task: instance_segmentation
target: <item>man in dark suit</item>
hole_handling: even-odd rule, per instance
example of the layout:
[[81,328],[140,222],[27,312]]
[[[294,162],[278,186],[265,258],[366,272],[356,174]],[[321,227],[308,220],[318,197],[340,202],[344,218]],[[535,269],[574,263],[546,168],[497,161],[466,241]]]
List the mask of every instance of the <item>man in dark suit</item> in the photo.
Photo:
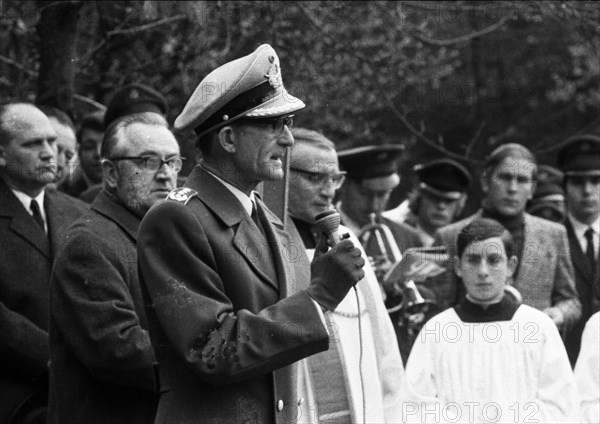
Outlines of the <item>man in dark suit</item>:
[[66,229],[86,208],[85,204],[62,193],[45,187],[56,179],[57,167],[56,134],[49,119],[34,105],[26,103],[11,103],[0,106],[0,341],[0,423],[44,423],[46,416],[48,367],[48,285],[53,259]]
[[155,358],[147,328],[145,305],[138,277],[137,254],[136,248],[138,229],[142,218],[154,203],[165,198],[176,185],[176,176],[182,165],[177,142],[161,115],[149,112],[122,117],[107,129],[102,147],[104,188],[91,205],[91,210],[69,228],[65,242],[56,257],[50,288],[50,391],[49,414],[50,422],[64,424],[72,423],[153,424],[158,398],[156,392]]
[[600,263],[598,256],[600,241],[600,137],[593,135],[580,135],[572,138],[558,154],[558,165],[564,173],[563,183],[567,209],[567,218],[565,222],[575,274],[576,286],[582,306],[582,316],[575,328],[567,334],[566,347],[572,364],[574,365],[579,353],[582,333],[586,323],[592,314],[600,310]]
[[[353,285],[364,276],[361,253],[350,240],[342,240],[327,253],[323,242],[309,269],[300,265],[298,249],[303,249],[302,240],[293,239],[283,230],[281,221],[268,209],[253,190],[260,181],[283,179],[282,159],[293,142],[291,133],[292,113],[303,108],[304,103],[287,92],[282,84],[278,54],[268,45],[262,45],[254,53],[222,65],[203,79],[174,123],[177,130],[195,130],[203,158],[189,176],[184,186],[171,192],[167,201],[155,205],[142,220],[139,234],[138,253],[142,280],[151,298],[150,329],[159,365],[161,395],[156,423],[254,423],[261,424],[294,422],[308,402],[297,391],[300,381],[296,361],[328,348],[329,340],[322,313],[334,310]],[[300,287],[299,275],[311,272],[309,288]]]
[[[515,255],[518,259],[517,269],[509,283],[521,294],[523,303],[543,311],[551,317],[563,335],[577,322],[581,315],[581,305],[576,293],[573,268],[570,257],[566,232],[563,225],[533,216],[525,212],[527,201],[531,199],[536,186],[537,162],[532,153],[522,145],[510,143],[499,147],[490,154],[486,161],[481,179],[481,183],[485,196],[482,202],[482,209],[469,217],[438,230],[438,242],[446,246],[450,259],[456,258],[456,246],[458,235],[467,224],[479,217],[483,217],[495,219],[506,227],[515,241]],[[464,297],[464,287],[452,270],[454,260],[449,260],[449,268],[442,281],[435,285],[442,308],[452,307]]]

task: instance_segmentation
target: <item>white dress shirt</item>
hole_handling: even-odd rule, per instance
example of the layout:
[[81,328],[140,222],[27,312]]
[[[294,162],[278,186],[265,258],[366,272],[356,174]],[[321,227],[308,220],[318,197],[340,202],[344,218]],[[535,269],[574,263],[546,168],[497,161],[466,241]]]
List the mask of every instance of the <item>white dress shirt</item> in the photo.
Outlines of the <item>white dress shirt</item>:
[[11,187],[12,191],[20,202],[21,202],[28,213],[33,216],[33,213],[31,209],[31,203],[34,199],[38,204],[40,211],[44,224],[44,230],[47,235],[48,231],[47,216],[44,206],[45,190],[43,190],[34,198],[20,191],[16,190]]

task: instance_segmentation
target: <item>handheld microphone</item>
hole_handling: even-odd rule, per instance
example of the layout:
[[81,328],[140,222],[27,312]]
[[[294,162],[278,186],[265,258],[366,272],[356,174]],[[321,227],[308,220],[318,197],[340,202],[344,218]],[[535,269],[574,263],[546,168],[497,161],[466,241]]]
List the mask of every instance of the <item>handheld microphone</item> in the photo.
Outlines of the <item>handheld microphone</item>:
[[334,209],[318,214],[315,218],[315,223],[321,232],[325,234],[330,245],[335,246],[341,239],[341,235],[339,234],[340,216],[338,212]]

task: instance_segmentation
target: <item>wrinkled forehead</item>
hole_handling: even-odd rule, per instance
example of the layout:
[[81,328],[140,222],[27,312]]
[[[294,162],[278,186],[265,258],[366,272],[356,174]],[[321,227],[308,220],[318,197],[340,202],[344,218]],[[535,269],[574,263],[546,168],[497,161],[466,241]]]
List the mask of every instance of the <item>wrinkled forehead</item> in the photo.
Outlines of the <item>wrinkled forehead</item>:
[[500,162],[493,170],[496,174],[509,174],[517,176],[527,176],[533,178],[535,178],[537,174],[537,165],[533,162],[527,159],[514,157],[507,157]]
[[291,159],[291,166],[305,170],[322,173],[335,173],[339,172],[339,165],[336,151],[326,146],[318,145],[313,145],[306,143],[298,143],[292,148]]

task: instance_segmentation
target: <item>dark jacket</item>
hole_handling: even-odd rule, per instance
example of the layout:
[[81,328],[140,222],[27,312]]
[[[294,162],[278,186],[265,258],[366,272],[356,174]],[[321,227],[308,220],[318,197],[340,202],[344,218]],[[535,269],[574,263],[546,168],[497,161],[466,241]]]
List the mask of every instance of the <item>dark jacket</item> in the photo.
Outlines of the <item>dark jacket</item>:
[[158,397],[155,393],[154,355],[147,329],[146,313],[138,276],[136,244],[140,219],[104,190],[91,205],[91,210],[69,228],[62,248],[57,255],[52,275],[50,291],[51,312],[50,321],[50,355],[51,359],[49,416],[50,422],[64,424],[100,423],[147,424],[153,423]]
[[68,226],[88,208],[86,204],[63,193],[50,189],[46,190],[44,205],[47,217],[48,236],[40,227],[3,180],[0,177],[0,423],[6,423],[17,412],[45,405],[47,396],[48,330],[48,287],[53,257]]
[[580,349],[582,333],[586,323],[591,316],[600,309],[600,261],[596,260],[597,270],[593,272],[577,238],[569,219],[567,219],[565,224],[569,243],[571,256],[575,272],[575,281],[576,287],[582,306],[582,316],[573,329],[567,334],[567,338],[565,342],[570,361],[574,364],[578,356]]
[[294,240],[283,230],[281,222],[259,199],[257,205],[258,216],[264,229],[264,236],[240,203],[228,189],[200,166],[195,167],[183,188],[172,192],[167,201],[156,204],[141,222],[138,250],[142,279],[152,299],[153,310],[149,315],[151,336],[161,364],[161,393],[156,422],[185,424],[244,423],[266,424],[295,422],[299,404],[304,401],[297,396],[298,370],[295,361],[328,348],[328,336],[315,304],[298,285],[302,280],[295,274],[310,271],[299,258],[305,253],[301,240]]

